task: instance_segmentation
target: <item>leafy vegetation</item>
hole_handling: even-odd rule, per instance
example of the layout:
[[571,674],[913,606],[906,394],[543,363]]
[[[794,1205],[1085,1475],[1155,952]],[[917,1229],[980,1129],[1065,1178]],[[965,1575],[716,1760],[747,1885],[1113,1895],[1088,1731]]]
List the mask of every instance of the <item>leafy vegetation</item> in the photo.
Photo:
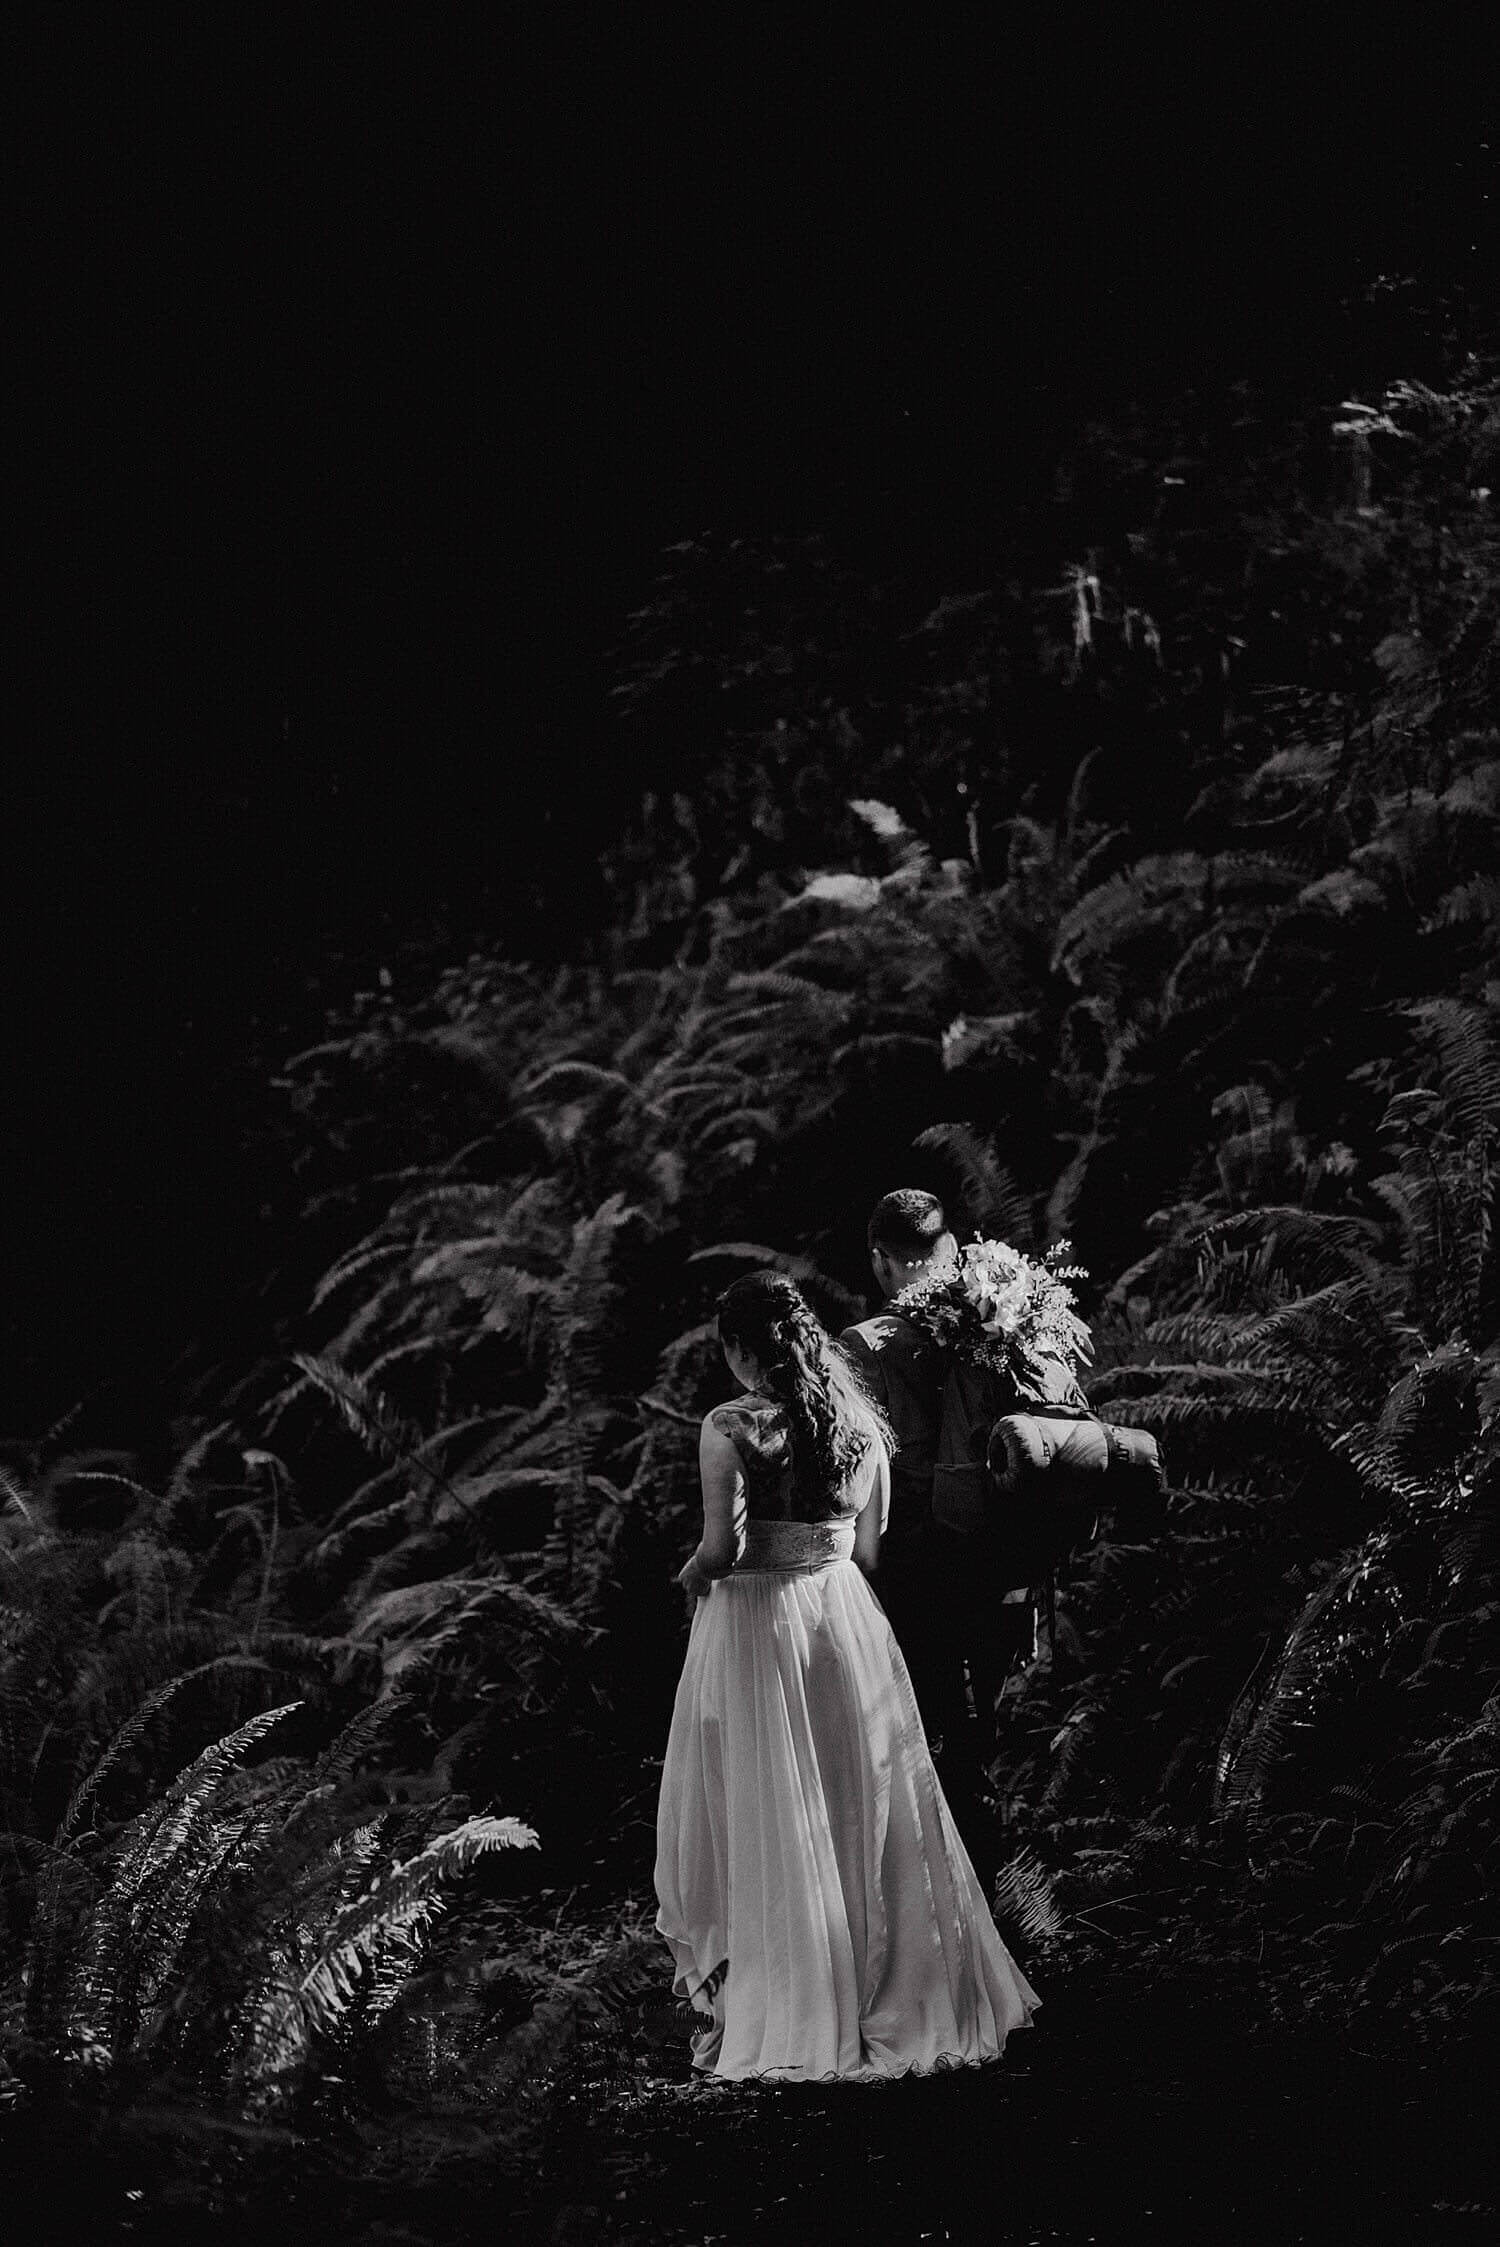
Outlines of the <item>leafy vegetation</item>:
[[1086,435],[983,589],[941,599],[859,581],[816,542],[696,539],[675,550],[619,652],[622,818],[603,865],[614,917],[574,963],[544,971],[478,953],[402,994],[376,992],[280,1074],[281,1222],[306,1305],[264,1361],[186,1397],[170,1462],[81,1448],[75,1426],[8,1449],[0,1532],[0,1740],[7,1956],[0,2094],[173,2079],[233,2110],[327,2112],[332,2095],[493,2106],[555,2064],[577,2019],[631,2004],[659,1968],[646,1924],[655,1769],[682,1641],[672,1580],[696,1514],[696,1420],[721,1391],[709,1305],[746,1261],[782,1261],[836,1326],[864,1308],[863,1217],[892,1182],[934,1183],[969,1222],[1035,1251],[1065,1233],[1092,1274],[1095,1402],[1162,1437],[1173,1484],[1165,1522],[1111,1521],[1060,1597],[1057,1640],[1008,1684],[995,1780],[1008,1851],[995,1902],[1018,1947],[1080,1962],[1277,1918],[1300,1942],[1308,2003],[1486,2018],[1498,1991],[1485,1900],[1500,1867],[1500,1298],[1493,1205],[1500,1140],[1499,380],[1471,360],[1439,391],[1408,382],[1290,428],[1264,421],[1252,395]]

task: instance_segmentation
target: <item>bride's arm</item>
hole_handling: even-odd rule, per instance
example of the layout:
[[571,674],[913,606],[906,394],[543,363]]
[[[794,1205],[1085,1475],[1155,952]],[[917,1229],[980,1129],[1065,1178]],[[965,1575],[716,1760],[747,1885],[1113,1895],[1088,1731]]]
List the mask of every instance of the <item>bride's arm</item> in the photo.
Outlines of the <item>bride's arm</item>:
[[877,1566],[881,1539],[888,1517],[890,1497],[889,1457],[882,1443],[872,1445],[875,1455],[874,1471],[869,1494],[857,1518],[855,1531],[854,1558],[867,1577]]
[[734,1445],[708,1416],[701,1427],[699,1461],[704,1513],[703,1535],[697,1548],[676,1579],[691,1597],[704,1597],[714,1579],[730,1572],[740,1550],[743,1531],[745,1490],[743,1470]]

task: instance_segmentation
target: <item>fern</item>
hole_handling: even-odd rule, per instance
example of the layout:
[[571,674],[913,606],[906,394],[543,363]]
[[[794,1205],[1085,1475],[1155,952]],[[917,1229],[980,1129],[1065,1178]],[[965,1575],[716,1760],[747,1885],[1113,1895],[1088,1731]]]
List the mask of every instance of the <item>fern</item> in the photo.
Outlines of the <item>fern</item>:
[[103,1779],[129,1747],[143,1735],[153,1716],[170,1703],[186,1685],[205,1675],[226,1669],[268,1671],[272,1666],[261,1657],[244,1653],[215,1655],[205,1662],[179,1672],[149,1694],[123,1726],[119,1729],[72,1794],[53,1837],[54,1847],[61,1848],[96,1794]]
[[1081,985],[1086,971],[1142,938],[1179,938],[1204,911],[1211,875],[1209,864],[1195,853],[1180,852],[1145,858],[1088,891],[1060,920],[1052,956],[1052,971],[1064,973],[1075,986]]
[[413,1429],[388,1400],[363,1379],[329,1358],[296,1351],[293,1358],[307,1380],[334,1404],[349,1430],[372,1452],[391,1461],[405,1460],[413,1445]]
[[[827,1273],[812,1257],[783,1252],[759,1243],[742,1241],[721,1241],[693,1251],[687,1259],[688,1265],[723,1260],[778,1270],[793,1278],[808,1296],[815,1308],[821,1308],[831,1324],[849,1324],[863,1316],[864,1300]],[[695,1335],[712,1333],[717,1330],[707,1326],[694,1330]]]
[[928,1128],[917,1135],[914,1146],[946,1158],[955,1168],[962,1207],[971,1232],[1002,1238],[1025,1251],[1035,1246],[1035,1215],[1030,1201],[1017,1185],[1009,1170],[997,1160],[992,1142],[964,1123],[943,1123]]
[[1460,1137],[1500,1135],[1500,1047],[1485,1013],[1447,997],[1415,1002],[1405,1010],[1434,1053],[1446,1116]]
[[496,1849],[538,1847],[536,1831],[513,1818],[477,1817],[432,1842],[415,1857],[392,1867],[334,1918],[309,1965],[298,1978],[275,1981],[250,1998],[235,2076],[251,2096],[278,2090],[304,2057],[311,2034],[335,2032],[361,1990],[362,1978],[383,1953],[387,1987],[396,1958],[415,1963],[414,1941],[429,1927],[441,1904],[434,1892],[440,1882],[461,1877],[483,1855]]
[[276,1724],[302,1704],[293,1702],[261,1713],[203,1751],[162,1796],[126,1828],[111,1883],[94,1910],[89,1936],[77,1964],[69,2012],[69,2034],[81,2047],[113,2057],[131,2040],[137,2026],[136,1992],[159,1984],[174,1964],[186,1923],[204,1888],[223,1862],[223,1841],[213,1814],[216,1798],[230,1769]]
[[1004,1932],[1012,1930],[1024,1941],[1043,1948],[1062,1931],[1063,1919],[1050,1875],[1031,1851],[1024,1848],[1006,1861],[996,1874],[991,1899],[994,1916]]

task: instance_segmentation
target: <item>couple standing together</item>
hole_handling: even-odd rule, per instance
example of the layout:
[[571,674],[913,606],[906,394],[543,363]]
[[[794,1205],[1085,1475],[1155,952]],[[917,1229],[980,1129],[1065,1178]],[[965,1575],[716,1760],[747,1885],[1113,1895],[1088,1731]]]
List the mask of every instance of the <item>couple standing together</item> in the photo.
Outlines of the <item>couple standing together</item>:
[[[871,2078],[994,2059],[1040,2003],[1000,1939],[932,1758],[929,1730],[957,1789],[974,1802],[983,1746],[971,1744],[962,1661],[977,1605],[965,1587],[959,1541],[933,1524],[931,1501],[941,1375],[935,1350],[900,1316],[884,1312],[832,1340],[789,1278],[766,1270],[736,1281],[717,1307],[723,1357],[744,1394],[706,1415],[700,1441],[704,1535],[679,1576],[694,1610],[663,1768],[657,1835],[657,1926],[675,1955],[675,1992],[703,2016],[693,2065],[718,2077]],[[887,1301],[956,1253],[936,1198],[908,1189],[884,1197],[869,1222],[872,1269]],[[989,1713],[984,1656],[970,1646],[982,1732]]]

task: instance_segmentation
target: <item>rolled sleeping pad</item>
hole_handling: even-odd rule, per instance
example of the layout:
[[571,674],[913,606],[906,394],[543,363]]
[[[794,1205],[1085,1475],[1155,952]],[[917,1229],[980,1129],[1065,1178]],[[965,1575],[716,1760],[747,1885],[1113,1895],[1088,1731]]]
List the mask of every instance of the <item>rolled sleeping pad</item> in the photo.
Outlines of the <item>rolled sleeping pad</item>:
[[1067,1479],[1076,1475],[1145,1477],[1157,1490],[1164,1486],[1165,1472],[1157,1439],[1146,1430],[1116,1426],[1097,1418],[1014,1413],[997,1418],[990,1435],[987,1465],[1002,1487],[1018,1487],[1030,1473],[1054,1470]]
[[1076,1412],[1065,1415],[1006,1414],[991,1429],[987,1458],[991,1478],[989,1528],[1002,1574],[1010,1584],[1033,1583],[1048,1573],[1071,1549],[1092,1539],[1101,1509],[1129,1501],[1147,1489],[1155,1499],[1165,1487],[1165,1469],[1157,1439],[1146,1431],[1120,1427]]

